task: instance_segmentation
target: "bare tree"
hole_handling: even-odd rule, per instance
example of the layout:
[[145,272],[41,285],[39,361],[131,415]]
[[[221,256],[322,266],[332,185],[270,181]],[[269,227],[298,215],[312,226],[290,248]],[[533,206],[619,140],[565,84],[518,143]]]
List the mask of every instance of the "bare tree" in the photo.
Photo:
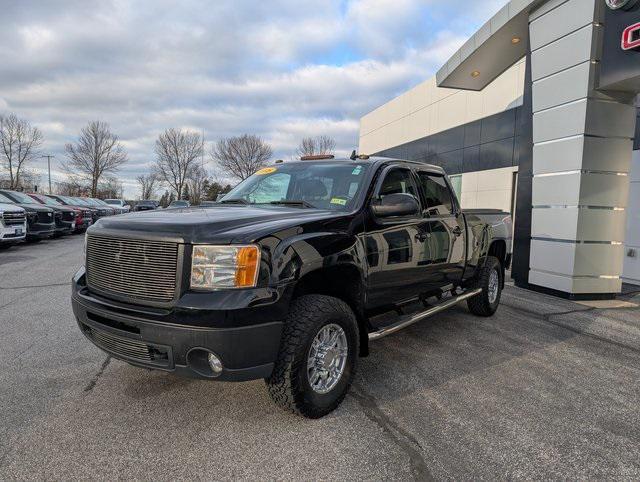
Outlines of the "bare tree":
[[184,188],[189,176],[199,157],[203,154],[204,148],[203,140],[199,133],[193,132],[186,130],[171,128],[162,133],[156,141],[155,151],[157,156],[156,165],[157,171],[160,179],[168,184],[175,192],[179,200],[182,198]]
[[86,189],[79,183],[77,179],[72,177],[67,181],[55,182],[55,189],[54,189],[57,194],[71,196],[83,196],[87,194]]
[[221,139],[217,143],[212,149],[210,154],[213,161],[223,170],[225,174],[242,181],[250,176],[266,164],[267,160],[272,156],[272,148],[258,136],[245,134],[240,136]]
[[120,198],[123,192],[123,183],[118,179],[114,177],[110,176],[104,180],[99,183],[97,191],[97,197],[101,199],[107,199]]
[[189,174],[187,184],[188,188],[189,186],[190,200],[191,204],[198,205],[202,201],[205,196],[205,190],[208,179],[208,173],[202,166],[195,165]]
[[21,182],[20,177],[25,165],[38,156],[43,140],[42,133],[36,127],[32,127],[28,121],[18,118],[15,114],[11,114],[5,117],[0,116],[0,146],[2,150],[0,154],[0,164],[9,172],[9,189],[15,189],[21,186]]
[[311,137],[307,137],[303,138],[295,153],[300,157],[315,155],[334,155],[336,144],[334,139],[330,137],[322,135],[323,136]]
[[136,178],[140,188],[141,192],[141,200],[147,200],[152,199],[155,193],[156,187],[158,181],[158,177],[157,173],[153,172],[146,175],[141,175]]
[[99,182],[104,175],[117,172],[122,164],[128,160],[127,155],[117,135],[112,133],[108,124],[101,121],[93,121],[83,128],[76,144],[66,144],[65,148],[69,161],[63,164],[64,169],[71,174],[79,177],[90,183],[91,196],[96,197],[98,193]]

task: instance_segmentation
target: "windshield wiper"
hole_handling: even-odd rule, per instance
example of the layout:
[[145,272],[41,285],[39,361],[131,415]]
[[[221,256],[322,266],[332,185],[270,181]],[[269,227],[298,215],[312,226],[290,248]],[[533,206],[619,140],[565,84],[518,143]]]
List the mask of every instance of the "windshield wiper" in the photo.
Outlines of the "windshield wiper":
[[307,201],[301,200],[282,200],[280,201],[272,201],[268,204],[277,205],[282,205],[301,206],[307,208],[315,208],[317,207]]
[[223,200],[219,201],[220,204],[227,204],[225,203],[232,204],[240,204],[247,205],[251,204],[246,200],[241,198],[235,198],[237,199],[233,199]]

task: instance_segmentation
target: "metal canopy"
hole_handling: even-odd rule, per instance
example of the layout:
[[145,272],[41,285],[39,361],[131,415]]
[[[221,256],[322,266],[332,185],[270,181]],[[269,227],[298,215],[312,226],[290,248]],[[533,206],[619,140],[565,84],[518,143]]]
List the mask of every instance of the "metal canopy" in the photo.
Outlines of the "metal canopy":
[[506,5],[467,41],[436,74],[437,83],[439,87],[478,91],[483,89],[519,60],[526,55],[529,38],[529,15],[531,11],[546,2],[546,0],[513,0]]

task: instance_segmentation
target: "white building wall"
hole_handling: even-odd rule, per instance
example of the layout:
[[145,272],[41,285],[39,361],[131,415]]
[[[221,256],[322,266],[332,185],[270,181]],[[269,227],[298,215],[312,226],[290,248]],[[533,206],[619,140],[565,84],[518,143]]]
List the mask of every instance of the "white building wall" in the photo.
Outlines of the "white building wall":
[[492,209],[500,209],[507,212],[511,212],[512,208],[512,204],[514,172],[518,171],[516,166],[504,168],[464,173],[462,173],[461,196],[460,202],[463,209],[473,209],[477,208]]
[[629,202],[627,212],[627,231],[626,236],[623,281],[634,284],[640,285],[640,151],[635,151],[633,157],[631,174],[631,178]]
[[435,77],[429,79],[396,98],[383,105],[361,118],[360,127],[359,152],[366,154],[371,154],[415,140],[499,113],[522,104],[526,64],[524,58],[509,69],[483,90],[479,92],[457,90],[437,87]]

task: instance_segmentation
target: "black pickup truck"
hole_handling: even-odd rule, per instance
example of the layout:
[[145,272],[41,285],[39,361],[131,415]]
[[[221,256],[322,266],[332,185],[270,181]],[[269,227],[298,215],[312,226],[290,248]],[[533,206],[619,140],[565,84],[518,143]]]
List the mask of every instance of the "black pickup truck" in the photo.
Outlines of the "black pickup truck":
[[263,378],[275,403],[309,418],[321,417],[336,408],[345,396],[354,376],[358,356],[367,356],[370,343],[465,300],[472,313],[490,317],[497,309],[511,255],[511,220],[509,214],[497,211],[463,213],[442,168],[409,161],[356,157],[345,160],[330,159],[280,163],[257,171],[212,207],[150,211],[102,219],[87,232],[86,265],[73,277],[72,306],[82,333],[102,350],[131,364],[211,380],[240,381]]

